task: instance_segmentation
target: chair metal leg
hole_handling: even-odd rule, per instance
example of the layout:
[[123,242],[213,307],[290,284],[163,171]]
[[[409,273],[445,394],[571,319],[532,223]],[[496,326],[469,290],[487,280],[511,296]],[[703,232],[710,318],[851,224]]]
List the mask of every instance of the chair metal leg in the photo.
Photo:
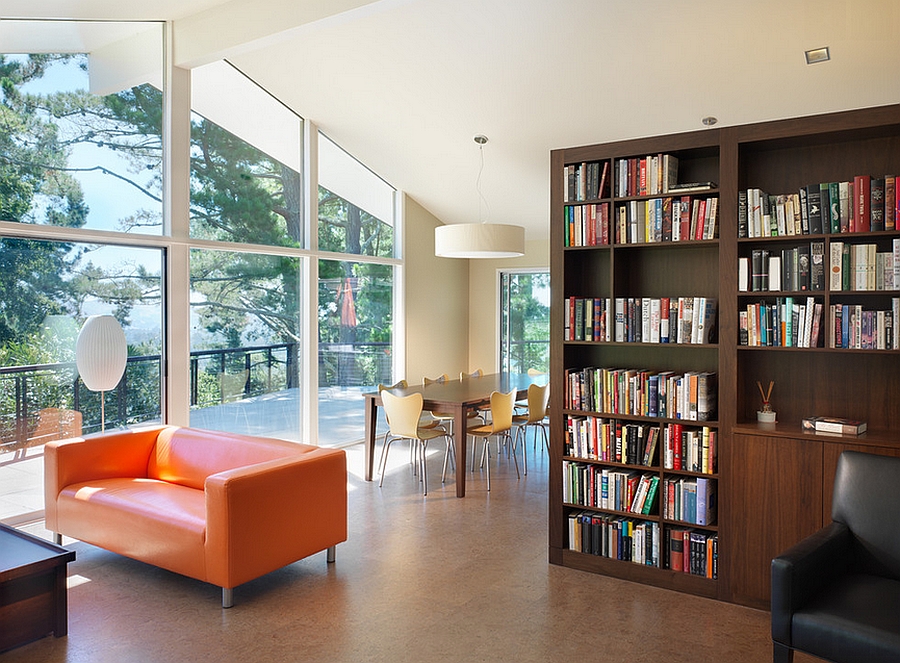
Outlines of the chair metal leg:
[[384,478],[386,472],[386,468],[387,458],[389,450],[391,444],[394,440],[400,438],[391,438],[386,441],[383,456],[383,461],[381,469],[381,477],[379,483],[379,487],[382,487]]
[[[515,448],[512,442],[512,438],[509,431],[505,431],[504,437],[507,441],[507,443],[512,449],[512,454],[517,474],[517,478],[521,478],[520,472],[517,460],[517,456],[515,452]],[[523,452],[526,445],[523,442]]]
[[483,453],[483,463],[486,457],[487,488],[487,491],[490,492],[491,488],[490,458],[490,448],[489,443],[490,441],[488,437],[484,438]]

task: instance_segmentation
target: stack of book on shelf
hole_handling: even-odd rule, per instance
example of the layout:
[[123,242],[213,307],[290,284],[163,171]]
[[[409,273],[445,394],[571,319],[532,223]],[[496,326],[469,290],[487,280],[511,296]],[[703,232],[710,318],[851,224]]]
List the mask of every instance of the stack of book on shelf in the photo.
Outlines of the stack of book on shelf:
[[857,175],[852,181],[817,183],[801,187],[797,192],[784,194],[769,194],[756,187],[740,191],[738,201],[738,237],[749,238],[809,234],[831,234],[894,230],[900,213],[900,200],[896,194],[896,175],[879,176]]
[[600,246],[609,244],[609,215],[607,202],[571,206],[565,206],[564,211],[564,247]]
[[649,566],[660,567],[660,528],[657,522],[640,521],[603,514],[586,512],[575,512],[568,515],[568,546],[570,550]]
[[829,287],[833,291],[870,291],[893,290],[900,288],[900,238],[893,238],[890,251],[878,251],[878,245],[871,243],[852,244],[833,240],[830,245],[829,267],[830,273]]
[[608,160],[601,162],[584,162],[565,166],[563,187],[564,197],[564,202],[578,202],[603,198],[607,187],[609,164]]
[[691,523],[701,526],[715,525],[717,518],[717,480],[709,478],[667,477],[664,481],[663,492],[662,515],[667,519]]
[[900,317],[900,298],[895,297],[891,299],[892,308],[888,310],[869,310],[860,305],[832,304],[829,308],[829,323],[833,333],[828,347],[871,350],[891,350],[900,347],[900,332],[897,322]]
[[565,299],[564,326],[564,340],[569,341],[582,341],[595,342],[610,341],[612,327],[610,323],[611,305],[609,298],[582,298],[573,296]]
[[838,434],[843,435],[859,435],[867,431],[867,423],[863,421],[843,418],[820,416],[815,416],[802,419],[802,429],[809,432]]
[[642,369],[590,368],[566,370],[565,401],[567,408],[575,410],[698,421],[712,421],[717,417],[717,374],[713,372],[691,371],[682,374],[671,371],[658,372]]
[[619,197],[653,195],[667,193],[678,180],[678,158],[669,154],[658,154],[644,157],[617,159],[616,164],[616,182],[615,195]]
[[643,515],[658,514],[659,510],[656,506],[659,480],[658,475],[631,470],[620,470],[592,464],[566,460],[563,464],[564,478],[563,498],[565,503],[569,504]]
[[742,346],[795,347],[809,348],[820,347],[819,339],[822,328],[821,324],[823,305],[812,297],[807,297],[804,304],[790,296],[776,298],[774,302],[763,302],[747,304],[746,309],[739,312],[739,341]]
[[667,528],[665,547],[666,558],[665,563],[667,568],[680,572],[712,579],[717,579],[718,561],[718,535],[690,529],[672,528]]
[[565,444],[566,455],[581,458],[633,465],[651,466],[656,464],[657,453],[660,435],[660,428],[649,424],[624,422],[616,419],[609,419],[593,416],[582,416],[568,415]]
[[[614,312],[610,310],[610,298],[581,298],[572,296],[565,300],[564,323],[564,337],[566,341],[604,341],[654,343],[707,344],[716,341],[717,300],[713,297],[666,297],[654,298],[616,297],[614,304]],[[614,324],[610,324],[610,313],[614,313]]]
[[826,286],[825,241],[812,241],[811,243],[777,249],[752,249],[750,257],[739,257],[739,290],[743,292],[788,291],[824,291]]
[[616,223],[615,234],[616,242],[620,244],[633,244],[715,239],[718,235],[718,197],[694,198],[688,194],[678,197],[653,198],[648,200],[630,200],[616,207]]

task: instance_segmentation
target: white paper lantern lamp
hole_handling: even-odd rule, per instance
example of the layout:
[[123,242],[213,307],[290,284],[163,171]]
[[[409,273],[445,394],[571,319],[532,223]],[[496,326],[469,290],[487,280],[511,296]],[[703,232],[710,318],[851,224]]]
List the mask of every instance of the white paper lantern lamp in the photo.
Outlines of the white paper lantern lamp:
[[105,392],[116,388],[123,376],[127,360],[127,345],[124,333],[118,321],[111,315],[89,316],[83,325],[76,342],[76,365],[80,376],[87,389],[101,392],[101,430],[105,430]]

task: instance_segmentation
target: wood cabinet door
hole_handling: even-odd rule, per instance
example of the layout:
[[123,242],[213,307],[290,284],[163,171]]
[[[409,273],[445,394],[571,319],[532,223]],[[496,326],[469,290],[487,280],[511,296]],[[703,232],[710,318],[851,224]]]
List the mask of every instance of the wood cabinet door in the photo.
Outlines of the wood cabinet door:
[[731,600],[764,609],[770,609],[771,560],[786,549],[822,527],[823,457],[822,445],[819,441],[734,433],[733,440],[729,494],[730,505],[728,531],[732,533],[730,540],[735,541],[735,549],[728,551]]

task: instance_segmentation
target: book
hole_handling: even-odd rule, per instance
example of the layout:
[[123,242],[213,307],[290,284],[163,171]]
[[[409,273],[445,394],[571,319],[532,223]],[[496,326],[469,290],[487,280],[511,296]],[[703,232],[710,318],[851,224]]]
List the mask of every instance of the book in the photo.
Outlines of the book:
[[806,431],[836,433],[847,435],[858,435],[867,431],[867,422],[851,419],[822,416],[807,417],[802,420],[802,429]]

